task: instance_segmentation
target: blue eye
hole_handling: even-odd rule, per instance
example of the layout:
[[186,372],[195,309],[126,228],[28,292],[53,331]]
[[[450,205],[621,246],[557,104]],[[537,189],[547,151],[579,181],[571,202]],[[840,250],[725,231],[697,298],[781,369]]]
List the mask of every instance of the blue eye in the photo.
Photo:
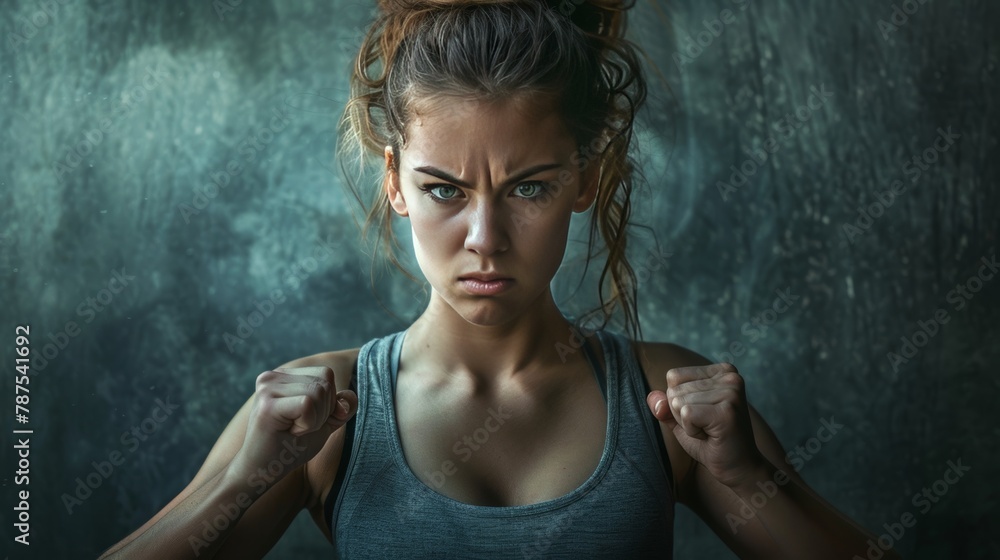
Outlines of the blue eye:
[[[444,184],[427,184],[425,185],[418,185],[418,188],[425,192],[430,199],[438,203],[445,203],[455,198],[458,190],[456,186]],[[517,197],[529,200],[537,198],[549,190],[547,183],[540,181],[528,181],[517,185],[513,191],[524,194],[524,187],[535,187],[534,194]],[[451,189],[453,192],[453,196],[442,197],[437,195],[432,192],[438,189]]]
[[431,191],[438,189],[452,189],[457,191],[457,188],[451,185],[439,184],[436,185],[432,184],[430,185],[420,185],[419,188],[425,192],[433,201],[441,203],[452,199],[454,197],[445,197],[443,198],[436,195]]
[[548,186],[546,183],[539,181],[528,182],[519,184],[515,189],[515,191],[520,191],[522,187],[528,186],[532,186],[537,187],[537,189],[534,196],[527,196],[523,198],[530,198],[528,199],[538,198],[548,190]]

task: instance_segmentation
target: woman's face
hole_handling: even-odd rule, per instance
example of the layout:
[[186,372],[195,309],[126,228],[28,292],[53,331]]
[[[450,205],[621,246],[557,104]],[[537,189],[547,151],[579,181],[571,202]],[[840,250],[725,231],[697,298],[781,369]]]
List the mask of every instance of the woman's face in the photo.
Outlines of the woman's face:
[[[452,98],[426,106],[409,126],[408,145],[401,149],[398,174],[387,169],[386,188],[392,208],[410,221],[416,260],[434,290],[432,297],[440,297],[469,322],[482,325],[502,324],[526,311],[547,289],[564,256],[571,212],[585,212],[595,197],[598,177],[596,159],[581,171],[574,163],[580,160],[574,140],[555,111],[537,104],[493,103]],[[504,290],[491,295],[477,294],[463,276],[493,272],[512,280]],[[386,162],[391,168],[392,150],[386,147]]]

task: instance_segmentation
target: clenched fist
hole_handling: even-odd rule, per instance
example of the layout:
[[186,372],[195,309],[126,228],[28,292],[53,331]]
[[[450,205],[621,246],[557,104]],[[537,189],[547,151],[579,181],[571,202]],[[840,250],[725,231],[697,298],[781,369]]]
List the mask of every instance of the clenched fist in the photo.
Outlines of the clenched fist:
[[708,365],[676,368],[667,371],[666,378],[668,388],[666,392],[655,390],[647,394],[647,404],[657,419],[671,428],[677,440],[693,459],[701,463],[716,480],[730,487],[736,486],[766,460],[755,442],[743,379],[733,365],[727,362]]
[[332,433],[344,425],[357,410],[358,396],[351,390],[337,391],[334,371],[328,367],[295,367],[264,371],[257,377],[255,394],[243,445],[234,458],[231,467],[238,473],[250,475],[264,468],[270,475],[267,480],[271,485],[316,455],[325,444]]

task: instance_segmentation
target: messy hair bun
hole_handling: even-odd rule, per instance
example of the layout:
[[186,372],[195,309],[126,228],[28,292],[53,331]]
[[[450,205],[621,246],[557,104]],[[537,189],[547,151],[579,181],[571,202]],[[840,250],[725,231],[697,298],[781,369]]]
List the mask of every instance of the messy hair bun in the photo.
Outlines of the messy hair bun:
[[[627,239],[635,163],[629,152],[635,115],[646,98],[646,80],[634,45],[625,38],[627,12],[635,0],[378,0],[376,17],[365,36],[353,66],[350,82],[351,94],[340,125],[342,140],[337,150],[343,166],[347,154],[354,149],[363,169],[366,155],[382,161],[384,148],[392,145],[394,166],[407,140],[407,126],[422,100],[442,95],[488,100],[528,96],[550,97],[578,145],[581,167],[599,165],[598,193],[590,223],[588,246],[588,263],[599,230],[609,254],[599,280],[600,307],[583,315],[600,312],[605,326],[618,305],[624,310],[626,327],[639,339],[636,299],[636,276],[626,257]],[[350,192],[366,213],[362,234],[364,239],[377,222],[381,245],[391,262],[411,279],[417,279],[403,268],[392,251],[397,244],[391,229],[392,212],[384,188],[359,189],[347,175]],[[611,297],[605,302],[604,285],[609,274]]]

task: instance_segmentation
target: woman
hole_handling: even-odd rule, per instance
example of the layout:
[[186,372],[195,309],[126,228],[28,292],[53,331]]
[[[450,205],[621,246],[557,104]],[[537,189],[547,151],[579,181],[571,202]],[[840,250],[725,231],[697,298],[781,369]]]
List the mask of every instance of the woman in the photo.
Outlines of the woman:
[[591,243],[599,230],[609,254],[600,283],[610,274],[612,298],[599,308],[605,320],[620,307],[631,330],[636,332],[635,272],[625,258],[633,167],[628,155],[634,114],[645,98],[645,82],[634,47],[623,38],[626,7],[615,2],[380,0],[380,15],[365,38],[352,78],[353,95],[344,120],[353,145],[385,158],[384,188],[375,189],[364,232],[379,218],[391,261],[391,212],[408,220],[420,269],[433,288],[427,308],[407,329],[372,341],[361,347],[300,358],[258,376],[255,392],[230,422],[190,485],[145,525],[106,553],[104,558],[260,557],[270,549],[300,510],[306,508],[343,558],[437,558],[670,558],[675,501],[690,507],[742,558],[807,558],[896,557],[894,552],[869,548],[876,538],[832,508],[784,464],[785,453],[771,430],[746,400],[742,378],[731,364],[714,364],[683,347],[583,327],[559,311],[548,288],[564,256],[571,214],[593,208]]

